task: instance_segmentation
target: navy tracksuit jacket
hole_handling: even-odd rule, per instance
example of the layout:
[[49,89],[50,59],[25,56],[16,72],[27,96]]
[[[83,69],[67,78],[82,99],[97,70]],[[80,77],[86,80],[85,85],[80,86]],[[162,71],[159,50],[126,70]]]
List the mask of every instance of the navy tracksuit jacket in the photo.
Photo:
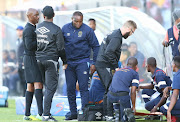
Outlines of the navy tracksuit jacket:
[[90,27],[85,24],[82,24],[80,28],[78,29],[73,26],[72,23],[67,23],[69,24],[64,25],[62,29],[63,34],[65,42],[65,49],[67,61],[68,66],[65,72],[66,77],[67,89],[68,100],[69,102],[71,114],[77,114],[76,95],[75,91],[76,89],[76,83],[78,80],[81,98],[82,106],[83,107],[88,103],[89,99],[88,82],[89,78],[90,60],[90,53],[92,48],[93,50],[93,60],[92,64],[94,64],[95,63],[99,48],[99,44],[94,32]]

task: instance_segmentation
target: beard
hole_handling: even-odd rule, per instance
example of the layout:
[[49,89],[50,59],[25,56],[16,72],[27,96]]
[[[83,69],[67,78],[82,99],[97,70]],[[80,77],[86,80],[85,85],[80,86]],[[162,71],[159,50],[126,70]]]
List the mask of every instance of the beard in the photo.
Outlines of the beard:
[[129,37],[130,33],[131,32],[127,32],[123,35],[124,39],[127,39]]

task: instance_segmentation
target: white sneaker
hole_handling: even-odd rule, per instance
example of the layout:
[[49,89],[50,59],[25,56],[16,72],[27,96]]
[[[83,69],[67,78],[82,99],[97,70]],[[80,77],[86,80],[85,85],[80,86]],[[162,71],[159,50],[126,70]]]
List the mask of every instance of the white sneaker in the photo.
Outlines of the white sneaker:
[[36,117],[38,120],[42,121],[42,119],[43,117],[38,114]]

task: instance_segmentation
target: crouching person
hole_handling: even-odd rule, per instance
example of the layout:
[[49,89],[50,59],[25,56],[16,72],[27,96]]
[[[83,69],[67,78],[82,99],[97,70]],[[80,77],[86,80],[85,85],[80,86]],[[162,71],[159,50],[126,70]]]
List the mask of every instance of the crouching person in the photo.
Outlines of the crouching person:
[[165,88],[163,92],[163,96],[167,98],[169,95],[169,90],[173,90],[173,94],[172,94],[170,102],[160,107],[160,112],[161,112],[166,115],[167,115],[167,122],[179,122],[180,120],[180,93],[179,94],[180,90],[180,80],[179,82],[180,78],[180,56],[175,56],[173,60],[173,71],[176,72],[173,78],[172,87],[169,87],[171,86]]
[[[132,111],[136,112],[135,108],[136,96],[136,90],[139,84],[139,76],[137,72],[136,71],[138,62],[136,58],[132,57],[128,60],[127,66],[126,68],[122,68],[116,71],[113,77],[112,82],[109,88],[108,97],[108,101],[109,107],[107,108],[108,114],[108,119],[113,118],[112,102],[113,103],[119,103],[120,117],[121,121],[131,121],[131,122],[135,121],[135,119]],[[127,108],[131,108],[131,101],[132,103],[132,109],[128,109],[130,110],[128,115],[126,115],[124,114],[124,110],[127,110]],[[131,88],[131,93],[130,90],[130,86]]]
[[103,85],[99,77],[97,72],[95,72],[92,77],[91,85],[89,91],[89,103],[92,103],[98,105],[103,106],[103,97],[105,90]]
[[[159,111],[159,109],[162,105],[166,103],[167,98],[163,97],[163,91],[165,87],[171,86],[172,81],[171,81],[170,77],[166,75],[166,73],[162,70],[158,68],[157,69],[156,59],[153,57],[151,57],[147,59],[147,71],[150,72],[151,72],[153,81],[152,81],[150,85],[143,86],[139,85],[139,89],[143,89],[142,94],[142,98],[144,99],[145,105],[146,110],[153,112]],[[160,119],[159,116],[154,116],[153,120],[154,119]]]

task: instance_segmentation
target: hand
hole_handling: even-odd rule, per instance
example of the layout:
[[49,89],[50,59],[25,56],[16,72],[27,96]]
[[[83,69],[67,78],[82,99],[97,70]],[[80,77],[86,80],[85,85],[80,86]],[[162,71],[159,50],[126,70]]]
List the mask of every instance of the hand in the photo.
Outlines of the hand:
[[96,70],[95,65],[91,65],[90,70],[91,72],[89,73],[93,74]]
[[154,107],[151,111],[151,113],[157,112],[157,107],[155,105]]
[[162,44],[164,47],[168,47],[169,45],[169,43],[165,41],[163,41]]
[[112,75],[116,74],[115,73],[115,70],[111,70]]
[[167,111],[167,122],[171,122],[171,112],[169,111]]
[[135,90],[138,92],[139,92],[141,88],[140,87],[139,85],[137,89]]
[[169,90],[167,86],[163,91],[163,96],[166,98],[170,97],[169,96]]
[[136,109],[134,108],[132,108],[135,115],[136,112]]
[[69,64],[64,64],[63,66],[63,70],[66,70],[68,65]]

